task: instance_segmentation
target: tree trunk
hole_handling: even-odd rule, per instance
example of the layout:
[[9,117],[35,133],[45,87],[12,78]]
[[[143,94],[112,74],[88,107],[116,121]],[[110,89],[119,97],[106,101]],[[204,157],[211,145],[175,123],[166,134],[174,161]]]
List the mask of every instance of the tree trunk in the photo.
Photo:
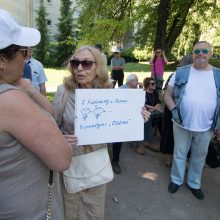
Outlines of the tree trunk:
[[167,21],[169,18],[169,8],[170,0],[160,0],[160,1],[158,9],[158,17],[156,31],[156,35],[154,45],[154,49],[160,48],[164,50],[166,49],[165,41],[166,35]]
[[159,48],[160,48],[164,49],[167,56],[169,57],[170,54],[173,46],[175,44],[176,40],[179,36],[185,24],[187,15],[188,15],[189,10],[196,1],[197,0],[186,0],[184,4],[184,8],[182,5],[178,10],[175,16],[172,20],[172,24],[170,26],[169,30],[167,30],[167,22],[169,18],[170,13],[170,4],[171,4],[170,0],[160,0],[160,3],[158,9],[158,18],[156,30],[156,35],[154,45],[154,49]]

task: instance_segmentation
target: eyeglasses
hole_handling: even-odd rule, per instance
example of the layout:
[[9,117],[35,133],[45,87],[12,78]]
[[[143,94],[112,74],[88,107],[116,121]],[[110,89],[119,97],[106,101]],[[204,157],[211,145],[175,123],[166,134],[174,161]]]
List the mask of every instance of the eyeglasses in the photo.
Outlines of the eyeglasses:
[[82,61],[75,59],[74,60],[70,60],[70,64],[73,69],[78,69],[78,68],[81,63],[82,68],[84,69],[82,70],[90,70],[92,68],[93,64],[93,63],[97,63],[95,61],[87,60],[80,60]]
[[20,51],[23,57],[26,58],[27,56],[28,49],[26,48],[21,48],[17,51]]
[[194,54],[200,54],[202,52],[204,54],[208,54],[209,52],[209,50],[207,49],[195,49],[194,52]]
[[161,51],[157,51],[154,53],[159,54],[161,53]]
[[155,85],[154,81],[153,83],[148,83],[153,86]]

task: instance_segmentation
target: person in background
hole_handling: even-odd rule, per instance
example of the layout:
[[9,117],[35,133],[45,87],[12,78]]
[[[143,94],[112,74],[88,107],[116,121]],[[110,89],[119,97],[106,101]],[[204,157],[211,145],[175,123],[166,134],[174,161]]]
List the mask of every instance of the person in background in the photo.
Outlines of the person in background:
[[155,49],[152,57],[149,62],[150,65],[151,63],[151,77],[155,79],[156,83],[156,89],[162,89],[163,83],[163,78],[165,66],[166,65],[168,61],[163,50],[159,48]]
[[72,152],[71,148],[58,128],[52,116],[54,113],[52,104],[41,94],[34,88],[30,82],[22,78],[24,63],[24,59],[27,54],[27,46],[35,46],[40,40],[40,32],[33,28],[19,26],[7,10],[0,9],[0,104],[0,201],[0,219],[9,220],[14,220],[47,219],[49,191],[48,183],[50,170],[56,171],[53,173],[52,204],[50,210],[54,219],[59,220],[64,220],[63,206],[59,183],[58,172],[65,170],[70,166]]
[[188,55],[183,56],[181,60],[180,61],[180,67],[194,63],[193,62],[193,58],[192,54],[188,54]]
[[219,115],[220,101],[219,91],[220,89],[220,69],[214,67],[209,64],[209,60],[212,55],[211,45],[205,41],[200,41],[193,46],[193,64],[178,68],[171,78],[164,95],[164,100],[166,105],[172,112],[174,139],[174,149],[171,173],[171,181],[168,187],[168,191],[171,193],[176,193],[179,188],[179,186],[183,184],[184,180],[186,165],[187,155],[190,149],[191,152],[187,176],[187,186],[195,197],[200,200],[204,199],[204,195],[201,189],[201,179],[210,140],[214,131],[218,140],[220,137],[220,113]]
[[153,145],[153,128],[157,128],[160,134],[161,134],[162,122],[162,112],[161,102],[159,98],[159,95],[156,89],[156,85],[155,80],[156,79],[148,77],[144,79],[143,83],[145,92],[146,92],[145,99],[145,106],[148,111],[151,112],[151,116],[149,121],[145,124],[145,132],[144,130],[145,136],[144,147],[151,150],[155,152],[157,152],[159,151],[159,147],[155,145]]
[[[171,168],[173,156],[172,158],[174,146],[173,130],[172,113],[167,107],[165,104],[163,114],[162,131],[160,143],[160,152],[166,154],[165,165]],[[193,60],[192,55],[184,55],[180,62],[180,67],[194,63],[193,62]],[[165,87],[164,85],[164,90],[165,92],[171,77],[173,74],[171,74],[166,82]]]
[[131,74],[127,76],[126,83],[118,88],[133,88],[131,89],[136,88],[143,88],[143,84],[142,82],[138,82],[138,78],[136,74]]
[[45,96],[46,96],[46,87],[45,83],[47,80],[42,63],[37,60],[36,59],[32,57],[33,53],[33,49],[32,47],[28,47],[28,51],[26,59],[26,63],[30,65],[32,74],[32,83],[35,88],[42,94]]
[[30,65],[25,62],[24,63],[23,76],[22,77],[31,81],[32,81],[32,76],[31,69]]
[[99,43],[98,42],[95,46],[95,48],[99,50],[100,51],[102,56],[104,60],[104,62],[107,66],[107,58],[105,54],[103,53],[102,49],[102,45]]
[[114,80],[114,88],[116,84],[118,81],[118,87],[122,86],[123,84],[124,77],[124,73],[125,59],[121,57],[121,51],[118,49],[117,48],[114,52],[114,56],[111,60],[111,70],[112,68],[111,75],[111,79]]
[[[120,154],[121,150],[122,142],[114,142],[116,143],[112,143],[112,167],[115,174],[120,174],[121,172],[121,168],[119,164]],[[121,89],[137,89],[139,84],[140,89],[141,88],[143,87],[142,83],[140,83],[138,82],[138,78],[136,74],[131,74],[130,76],[129,74],[126,80],[126,84],[125,84],[118,88]],[[135,151],[139,154],[144,155],[145,153],[143,146],[142,147],[143,141],[136,141],[131,143],[134,145],[134,151]]]

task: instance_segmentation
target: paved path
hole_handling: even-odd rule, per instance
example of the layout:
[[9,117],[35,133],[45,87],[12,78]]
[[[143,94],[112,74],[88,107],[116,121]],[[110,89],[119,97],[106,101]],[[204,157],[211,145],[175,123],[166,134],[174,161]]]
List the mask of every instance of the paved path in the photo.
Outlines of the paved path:
[[125,144],[122,148],[120,164],[123,172],[119,175],[115,175],[114,179],[107,187],[106,199],[105,220],[220,220],[220,168],[214,169],[206,167],[204,170],[202,181],[202,188],[205,195],[205,199],[201,201],[196,199],[188,189],[185,184],[181,186],[177,193],[171,194],[166,190],[169,182],[169,177],[170,169],[164,166],[164,155],[160,153],[155,153],[146,149],[146,155],[139,155],[133,151],[133,149]]

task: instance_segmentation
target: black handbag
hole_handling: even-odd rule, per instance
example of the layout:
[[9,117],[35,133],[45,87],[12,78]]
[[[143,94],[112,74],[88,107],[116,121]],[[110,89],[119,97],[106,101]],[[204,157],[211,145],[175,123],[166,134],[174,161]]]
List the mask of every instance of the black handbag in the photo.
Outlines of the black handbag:
[[220,141],[215,140],[211,140],[209,146],[208,153],[206,159],[206,164],[210,166],[208,167],[215,168],[220,167]]

